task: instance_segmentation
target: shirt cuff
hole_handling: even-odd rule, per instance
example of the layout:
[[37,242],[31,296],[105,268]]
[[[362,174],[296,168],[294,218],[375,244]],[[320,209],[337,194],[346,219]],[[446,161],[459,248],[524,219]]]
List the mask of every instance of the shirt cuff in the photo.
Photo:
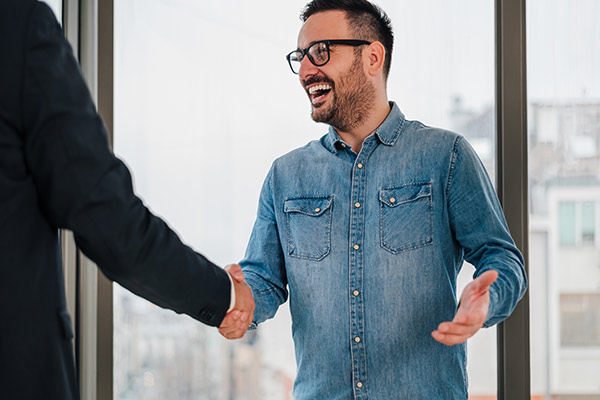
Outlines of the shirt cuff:
[[485,328],[491,327],[503,319],[502,318],[498,319],[497,313],[499,294],[496,286],[496,282],[489,287],[490,302],[489,306],[488,313],[486,320],[483,326]]
[[228,314],[234,308],[235,304],[235,299],[236,301],[235,294],[235,288],[234,284],[233,279],[230,274],[226,271],[228,277],[230,281],[231,286],[230,297],[230,304],[228,309],[227,312]]

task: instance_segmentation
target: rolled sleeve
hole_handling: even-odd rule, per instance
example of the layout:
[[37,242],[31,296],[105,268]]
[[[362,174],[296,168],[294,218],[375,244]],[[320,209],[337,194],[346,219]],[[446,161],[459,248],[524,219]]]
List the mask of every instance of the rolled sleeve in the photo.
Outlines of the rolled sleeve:
[[458,137],[455,141],[447,191],[451,224],[457,240],[464,251],[464,259],[476,267],[474,278],[489,270],[496,270],[500,276],[490,288],[490,306],[487,319],[484,326],[492,326],[508,317],[524,294],[527,286],[523,256],[516,246],[511,236],[499,201],[483,165],[473,149],[464,138]]
[[272,168],[264,181],[260,196],[257,216],[244,259],[240,263],[248,284],[252,290],[256,307],[254,315],[255,325],[274,316],[279,306],[285,302],[288,296],[285,263],[280,242],[271,189]]

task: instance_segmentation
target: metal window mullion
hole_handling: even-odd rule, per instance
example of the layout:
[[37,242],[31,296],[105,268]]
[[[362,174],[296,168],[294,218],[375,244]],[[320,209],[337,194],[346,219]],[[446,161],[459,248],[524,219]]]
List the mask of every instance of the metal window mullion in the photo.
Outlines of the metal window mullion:
[[[497,191],[512,235],[525,260],[526,271],[528,272],[528,216],[527,126],[526,65],[526,17],[525,0],[495,0],[496,46],[496,112],[497,134]],[[529,331],[529,291],[525,295],[509,318],[497,327],[498,357],[498,400],[530,400],[530,354]]]
[[[82,399],[91,400],[96,400],[97,342],[97,286],[98,272],[93,263],[80,253],[79,257],[80,273],[80,278],[79,282],[80,288],[78,324],[79,332],[79,345],[78,350],[80,395]],[[80,32],[79,37],[79,58],[83,75],[86,80],[91,96],[97,105],[97,90],[98,86],[97,77],[97,4],[97,0],[80,0],[79,19]]]
[[[79,259],[80,269],[79,328],[79,368],[81,397],[88,400],[113,400],[113,344],[112,283],[99,273],[94,263],[81,254]],[[94,100],[108,130],[109,142],[112,143],[113,110],[113,0],[79,0],[79,37],[79,58],[82,71]]]
[[[98,73],[98,109],[106,127],[111,148],[113,143],[113,107],[114,101],[113,92],[114,84],[113,73],[114,67],[113,63],[114,55],[114,0],[103,0],[98,2],[98,57],[97,61]],[[98,293],[97,302],[97,372],[96,376],[97,384],[97,400],[113,400],[113,292],[112,282],[103,275],[99,273],[97,289]]]

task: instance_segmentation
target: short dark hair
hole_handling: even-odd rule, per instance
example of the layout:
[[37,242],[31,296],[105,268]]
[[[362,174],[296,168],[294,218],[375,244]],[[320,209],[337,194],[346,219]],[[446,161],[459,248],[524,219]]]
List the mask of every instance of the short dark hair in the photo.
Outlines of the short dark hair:
[[327,11],[338,10],[346,12],[347,18],[350,24],[351,31],[356,35],[355,39],[359,39],[375,41],[380,41],[384,46],[386,53],[384,63],[384,73],[386,80],[389,74],[393,45],[393,33],[391,21],[385,12],[378,6],[366,0],[311,0],[304,8],[299,18],[304,22],[312,15],[320,12]]

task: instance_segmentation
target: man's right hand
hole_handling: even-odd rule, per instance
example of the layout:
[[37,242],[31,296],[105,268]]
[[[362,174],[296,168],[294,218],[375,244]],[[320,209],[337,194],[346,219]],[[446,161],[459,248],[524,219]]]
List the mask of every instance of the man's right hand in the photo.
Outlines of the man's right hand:
[[245,278],[240,266],[236,264],[232,264],[224,268],[233,279],[235,291],[235,305],[233,310],[228,313],[223,320],[218,330],[221,335],[230,340],[242,338],[253,320],[253,316],[255,305],[251,289],[244,281]]

